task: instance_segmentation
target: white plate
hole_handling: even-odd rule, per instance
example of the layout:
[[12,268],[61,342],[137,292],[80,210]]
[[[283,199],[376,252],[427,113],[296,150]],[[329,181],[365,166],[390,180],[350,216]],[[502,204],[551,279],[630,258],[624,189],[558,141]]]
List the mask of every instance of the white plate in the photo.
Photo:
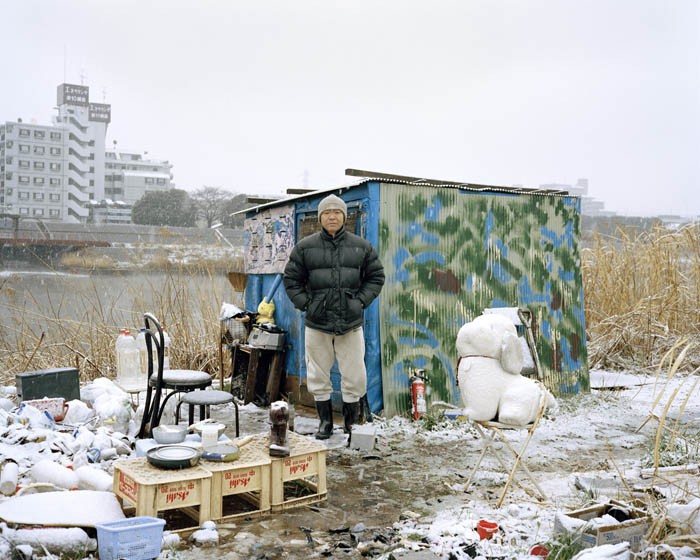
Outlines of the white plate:
[[190,459],[196,456],[198,452],[193,448],[185,446],[167,446],[158,448],[153,452],[153,456],[163,460],[185,460]]

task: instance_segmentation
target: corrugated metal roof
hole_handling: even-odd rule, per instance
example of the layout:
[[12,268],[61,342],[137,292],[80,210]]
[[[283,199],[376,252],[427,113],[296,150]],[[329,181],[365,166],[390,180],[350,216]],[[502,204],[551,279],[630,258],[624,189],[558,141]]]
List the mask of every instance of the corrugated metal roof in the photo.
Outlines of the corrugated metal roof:
[[422,186],[436,188],[448,188],[483,193],[493,192],[515,194],[525,194],[545,196],[570,196],[578,198],[578,195],[574,195],[564,190],[545,189],[521,187],[509,187],[455,182],[408,177],[399,178],[399,176],[383,176],[377,173],[377,176],[367,176],[343,185],[318,190],[284,198],[248,208],[231,214],[232,215],[254,212],[258,212],[264,209],[290,203],[296,201],[316,197],[321,193],[342,191],[371,182],[402,184],[414,186]]

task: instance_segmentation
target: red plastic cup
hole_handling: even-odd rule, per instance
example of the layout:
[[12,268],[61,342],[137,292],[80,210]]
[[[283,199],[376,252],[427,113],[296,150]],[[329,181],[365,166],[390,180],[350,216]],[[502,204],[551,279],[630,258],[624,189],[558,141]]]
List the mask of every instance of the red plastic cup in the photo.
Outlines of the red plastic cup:
[[538,556],[544,558],[548,556],[549,551],[545,546],[537,544],[532,547],[528,553],[532,556]]
[[498,524],[494,522],[487,521],[487,520],[482,519],[477,522],[476,530],[481,540],[487,540],[492,538],[498,531]]

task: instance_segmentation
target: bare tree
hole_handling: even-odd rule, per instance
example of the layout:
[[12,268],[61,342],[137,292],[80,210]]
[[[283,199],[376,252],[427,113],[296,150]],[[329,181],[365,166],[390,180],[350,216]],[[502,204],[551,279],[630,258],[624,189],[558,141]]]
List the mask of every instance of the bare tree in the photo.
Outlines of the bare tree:
[[206,227],[210,228],[214,223],[223,221],[225,214],[225,209],[228,201],[234,196],[231,192],[219,187],[211,187],[206,186],[193,192],[191,196],[198,208],[198,217],[206,222]]
[[255,205],[247,202],[248,195],[244,194],[236,194],[226,204],[224,208],[224,216],[222,221],[226,227],[233,228],[242,228],[244,223],[244,215],[240,214],[234,216],[233,213],[250,207]]

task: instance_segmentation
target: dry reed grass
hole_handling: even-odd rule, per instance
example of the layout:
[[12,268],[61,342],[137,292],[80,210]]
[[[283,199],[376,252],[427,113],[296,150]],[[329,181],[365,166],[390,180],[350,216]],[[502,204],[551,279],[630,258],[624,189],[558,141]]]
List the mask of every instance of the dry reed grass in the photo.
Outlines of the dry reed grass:
[[[615,238],[595,236],[590,245],[582,251],[582,264],[589,358],[590,367],[629,369],[651,373],[662,358],[679,341],[700,342],[700,231],[695,224],[672,232],[660,229],[640,234],[630,234],[621,230]],[[180,344],[175,347],[173,364],[182,367],[202,367],[208,370],[216,369],[215,331],[218,327],[217,313],[221,298],[212,287],[212,278],[225,275],[225,270],[238,269],[240,263],[208,257],[188,258],[186,264],[173,264],[169,254],[149,255],[147,270],[167,272],[167,279],[163,290],[151,285],[130,295],[134,300],[133,310],[103,309],[99,293],[84,294],[80,321],[68,321],[63,318],[63,301],[51,301],[47,309],[37,305],[38,301],[15,302],[11,328],[0,331],[0,381],[11,381],[16,372],[53,366],[57,363],[77,363],[87,379],[100,375],[112,376],[114,371],[113,342],[115,329],[125,324],[141,325],[141,311],[150,310],[160,317]],[[94,270],[101,267],[112,268],[113,262],[108,259],[96,262],[93,258],[74,257],[67,265]],[[693,344],[685,355],[684,366],[691,369],[700,368],[700,344]],[[38,318],[61,335],[57,341],[36,326]],[[159,292],[158,301],[152,306],[138,297],[150,291]],[[198,287],[197,296],[185,295],[184,287],[194,279]],[[189,317],[201,317],[194,324]]]
[[[664,355],[681,339],[700,343],[700,231],[698,225],[690,225],[675,231],[658,229],[632,237],[620,229],[616,238],[594,237],[591,246],[582,250],[582,262],[589,361],[590,367],[644,371],[651,373]],[[695,369],[700,366],[700,345],[694,344],[685,357],[685,368]]]
[[[127,310],[118,306],[108,306],[96,282],[91,280],[89,292],[81,293],[78,304],[69,292],[60,295],[40,298],[30,293],[27,300],[12,292],[6,279],[0,283],[3,304],[13,317],[0,331],[0,384],[13,386],[17,372],[75,365],[79,369],[82,382],[102,376],[114,379],[116,371],[114,344],[119,327],[129,326],[133,329],[143,325],[143,312],[151,312],[165,325],[174,342],[170,357],[172,367],[198,369],[214,374],[218,371],[218,349],[215,342],[220,338],[218,315],[221,302],[231,298],[232,292],[226,279],[226,275],[214,267],[198,264],[185,266],[165,264],[159,275],[138,277],[144,282],[137,286],[126,275],[120,293],[111,293],[111,300],[133,302]],[[67,314],[78,319],[66,319]],[[65,312],[70,304],[70,314]]]
[[[700,497],[700,485],[695,474],[697,463],[697,451],[700,447],[700,440],[692,418],[684,416],[690,399],[695,396],[700,380],[696,375],[680,373],[681,367],[693,345],[679,341],[664,355],[657,368],[654,384],[655,398],[650,406],[648,419],[636,430],[649,429],[652,442],[649,450],[650,458],[642,457],[641,465],[650,464],[648,471],[649,482],[645,484],[633,484],[627,480],[624,470],[617,464],[615,448],[608,443],[609,460],[616,470],[621,486],[616,499],[642,510],[651,517],[651,524],[644,537],[643,550],[634,556],[639,559],[672,560],[678,557],[671,547],[688,547],[700,555],[700,535],[693,532],[692,525],[693,517],[700,514],[697,509],[687,524],[671,517],[668,510],[670,504],[685,504]],[[690,441],[692,450],[683,457],[682,463],[664,464],[664,457],[668,448],[676,439]],[[579,506],[586,507],[599,502],[597,494],[592,500],[585,494],[586,501]]]

